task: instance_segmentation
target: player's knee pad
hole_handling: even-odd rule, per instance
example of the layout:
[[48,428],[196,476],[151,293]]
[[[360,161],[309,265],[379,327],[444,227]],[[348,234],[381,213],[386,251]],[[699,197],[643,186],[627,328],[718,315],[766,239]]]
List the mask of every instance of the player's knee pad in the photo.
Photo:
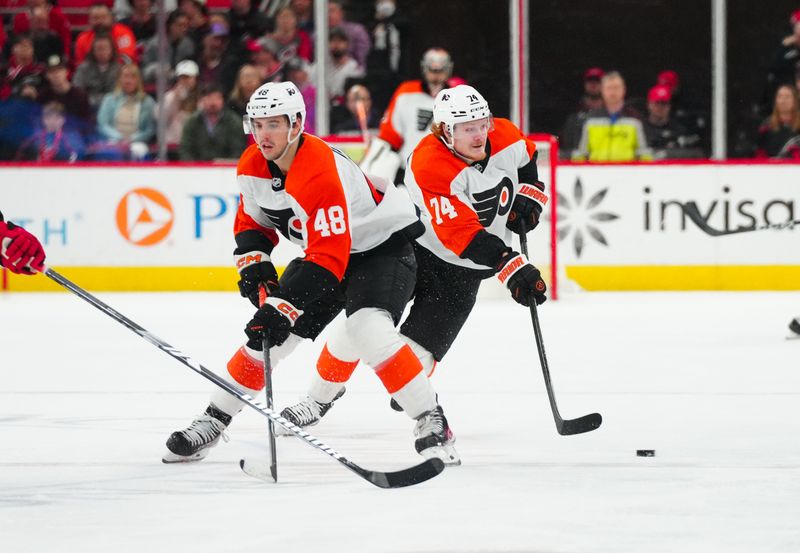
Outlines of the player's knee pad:
[[400,337],[399,332],[395,326],[391,316],[386,310],[375,308],[363,308],[354,313],[346,319],[345,324],[349,336],[355,349],[360,353],[359,358],[374,368],[397,353],[405,344]]

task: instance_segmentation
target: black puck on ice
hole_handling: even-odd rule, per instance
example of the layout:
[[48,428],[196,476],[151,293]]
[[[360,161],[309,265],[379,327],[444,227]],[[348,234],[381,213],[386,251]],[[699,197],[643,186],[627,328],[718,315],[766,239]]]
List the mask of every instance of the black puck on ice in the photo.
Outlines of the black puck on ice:
[[638,449],[640,450],[636,450],[636,455],[640,457],[654,457],[655,455],[655,450],[643,449]]

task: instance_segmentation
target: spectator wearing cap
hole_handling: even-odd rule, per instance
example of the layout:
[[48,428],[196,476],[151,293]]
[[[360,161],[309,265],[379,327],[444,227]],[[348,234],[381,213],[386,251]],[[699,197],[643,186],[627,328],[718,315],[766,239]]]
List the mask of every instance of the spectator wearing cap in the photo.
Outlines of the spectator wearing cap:
[[237,69],[240,63],[234,51],[229,48],[227,19],[222,14],[213,14],[209,20],[209,32],[203,38],[198,63],[200,71],[198,81],[200,86],[217,82],[225,91],[229,91],[233,86]]
[[114,42],[119,56],[125,63],[137,62],[136,37],[128,26],[115,22],[110,8],[105,3],[95,3],[89,9],[88,15],[90,28],[80,33],[75,42],[75,65],[80,64],[86,57],[97,34],[109,34]]
[[82,134],[87,135],[93,131],[94,124],[92,112],[86,92],[71,83],[65,60],[57,56],[53,56],[49,59],[45,72],[45,83],[40,92],[38,99],[39,103],[43,105],[56,101],[61,104],[64,108],[67,119],[67,127]]
[[155,102],[145,91],[139,68],[134,64],[126,64],[121,68],[119,78],[115,89],[103,98],[97,115],[98,133],[106,146],[97,154],[105,159],[141,159],[146,156],[149,144],[155,136],[155,124],[153,114]]
[[583,93],[578,103],[576,111],[569,115],[563,126],[559,137],[561,158],[570,159],[573,150],[577,147],[580,138],[580,134],[588,112],[603,108],[603,103],[601,93],[601,80],[605,72],[600,67],[590,67],[583,73]]
[[287,80],[291,81],[298,89],[301,93],[306,107],[306,116],[304,122],[304,131],[313,134],[315,133],[315,124],[316,88],[311,79],[312,71],[312,67],[307,61],[302,58],[295,58],[288,61],[285,68]]
[[301,58],[309,62],[313,61],[313,47],[309,35],[304,31],[298,29],[297,24],[297,17],[291,7],[285,7],[278,10],[275,20],[275,30],[267,36],[273,39],[280,45],[280,49],[278,53],[278,58],[284,62],[297,57]]
[[762,113],[770,113],[777,88],[783,84],[792,83],[794,79],[795,68],[800,61],[800,8],[790,13],[789,22],[792,33],[784,38],[773,56],[768,68],[767,80],[762,100]]
[[109,35],[96,35],[91,48],[85,59],[77,68],[72,80],[74,85],[84,90],[87,94],[90,106],[95,113],[99,107],[104,95],[112,91],[115,86],[119,76],[120,68],[114,43]]
[[359,66],[363,68],[366,67],[367,57],[371,47],[371,41],[365,27],[359,23],[353,22],[347,20],[344,8],[344,2],[341,0],[330,0],[328,4],[329,9],[328,14],[328,25],[330,30],[337,28],[341,29],[346,33],[348,40],[348,53],[351,58],[355,59]]
[[246,44],[248,39],[257,39],[273,29],[273,22],[268,16],[259,10],[258,5],[250,0],[231,0],[228,15],[230,40],[237,44]]
[[27,9],[16,14],[13,19],[11,27],[13,36],[31,33],[32,28],[31,26],[34,8],[41,8],[45,10],[47,14],[48,28],[58,36],[62,43],[61,55],[68,58],[71,54],[72,48],[72,36],[68,20],[61,10],[48,0],[29,0]]
[[8,62],[0,73],[0,100],[4,100],[11,96],[19,95],[21,86],[26,79],[31,78],[41,79],[45,67],[35,59],[33,42],[29,35],[21,35],[13,38],[10,56]]
[[29,138],[21,144],[16,154],[16,160],[49,162],[58,161],[73,162],[82,159],[85,151],[85,144],[80,134],[66,127],[66,116],[64,106],[55,101],[44,104],[42,111],[41,127]]
[[250,53],[250,61],[258,70],[261,83],[272,82],[279,82],[284,79],[283,70],[283,66],[278,57],[280,46],[277,42],[267,36],[257,40],[250,40],[248,43],[248,49]]
[[333,129],[335,134],[342,134],[351,135],[364,133],[361,127],[362,112],[366,129],[377,129],[380,123],[380,115],[373,107],[370,91],[364,86],[360,84],[356,84],[349,88],[346,95],[346,116],[333,124]]
[[787,83],[778,87],[775,95],[772,113],[768,118],[764,120],[758,131],[756,157],[761,158],[783,158],[800,159],[800,109],[798,109],[798,96],[795,88]]
[[578,161],[605,162],[646,161],[652,158],[638,113],[625,105],[626,86],[624,80],[620,73],[613,71],[605,74],[601,81],[601,95],[603,99],[603,107],[588,113],[582,129],[580,141],[573,155],[573,159]]
[[240,116],[226,107],[222,89],[215,85],[207,85],[201,91],[197,111],[186,120],[180,146],[180,159],[184,161],[196,161],[227,160],[238,159],[246,145],[246,137],[242,130],[242,120]]
[[199,71],[197,63],[191,60],[183,60],[177,64],[175,71],[176,80],[173,86],[165,93],[162,105],[157,105],[153,115],[158,119],[164,118],[166,122],[165,139],[170,157],[178,158],[177,152],[182,136],[185,121],[196,111],[199,97],[198,79]]
[[364,77],[364,71],[361,65],[349,55],[349,41],[347,33],[342,29],[337,27],[330,30],[329,37],[329,54],[326,60],[326,85],[332,106],[340,106],[344,104],[344,96],[348,79],[359,79]]
[[240,116],[246,115],[246,106],[253,93],[258,89],[261,84],[259,70],[254,66],[250,64],[245,64],[239,69],[236,80],[228,100],[228,107]]
[[130,14],[119,22],[129,27],[132,31],[138,43],[142,44],[156,35],[156,18],[153,9],[154,4],[153,0],[128,0],[132,10]]
[[698,147],[699,139],[698,135],[691,135],[683,125],[671,117],[671,103],[672,93],[669,87],[662,85],[656,85],[650,89],[647,99],[648,116],[644,122],[644,129],[648,145],[653,151],[654,159],[677,158],[696,158],[702,156],[702,152]]
[[[180,61],[193,58],[195,54],[195,44],[189,36],[189,19],[185,13],[179,10],[175,10],[169,14],[166,24],[167,33],[166,58],[163,68],[171,73]],[[157,77],[158,71],[162,65],[159,61],[159,54],[158,37],[154,36],[145,44],[142,59],[142,71],[145,83],[154,83]]]
[[45,63],[52,56],[66,57],[69,53],[64,51],[64,46],[61,37],[55,32],[49,28],[48,10],[43,6],[37,6],[31,9],[30,28],[30,35],[33,42],[35,59],[41,63]]

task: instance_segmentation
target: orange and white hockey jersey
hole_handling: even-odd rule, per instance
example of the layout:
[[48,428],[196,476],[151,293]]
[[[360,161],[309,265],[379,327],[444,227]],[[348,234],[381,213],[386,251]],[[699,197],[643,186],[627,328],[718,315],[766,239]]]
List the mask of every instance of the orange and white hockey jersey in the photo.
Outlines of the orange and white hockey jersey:
[[402,167],[404,167],[407,159],[421,139],[425,137],[430,131],[433,115],[434,97],[426,91],[422,80],[414,80],[401,83],[393,95],[380,124],[378,138],[388,142],[394,150],[398,152],[402,160]]
[[[480,162],[469,164],[455,155],[433,134],[426,136],[412,153],[405,176],[405,183],[413,200],[421,210],[426,231],[417,241],[421,245],[446,262],[473,269],[486,270],[496,267],[460,257],[482,230],[501,239],[505,246],[511,247],[512,232],[505,226],[516,194],[523,190],[526,194],[544,198],[542,193],[532,187],[535,173],[535,144],[524,136],[515,125],[506,119],[494,118],[494,130],[488,133],[489,157]],[[520,182],[520,169],[532,179]]]
[[266,160],[254,143],[241,156],[236,172],[241,198],[234,229],[235,234],[250,230],[257,230],[266,235],[274,245],[278,241],[272,228],[305,250],[305,259],[325,268],[341,280],[347,267],[350,254],[369,250],[381,244],[394,233],[418,221],[416,210],[406,193],[389,184],[383,192],[377,190],[351,159],[314,135],[303,134],[290,170],[285,176],[275,164]]

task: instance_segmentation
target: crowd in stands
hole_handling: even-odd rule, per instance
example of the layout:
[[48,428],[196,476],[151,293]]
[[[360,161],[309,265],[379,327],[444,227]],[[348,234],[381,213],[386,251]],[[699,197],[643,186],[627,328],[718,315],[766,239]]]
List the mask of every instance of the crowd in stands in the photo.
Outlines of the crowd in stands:
[[[372,20],[362,23],[349,20],[343,0],[329,0],[328,49],[321,57],[314,52],[313,0],[277,0],[262,10],[256,0],[230,0],[228,6],[211,11],[202,0],[166,0],[174,5],[166,19],[166,45],[159,45],[154,0],[100,0],[87,8],[85,29],[77,33],[54,0],[27,0],[27,4],[0,27],[0,160],[140,160],[154,157],[158,121],[164,121],[169,160],[236,159],[247,142],[240,122],[250,95],[264,82],[291,80],[301,91],[309,107],[305,130],[314,132],[316,89],[314,83],[315,67],[321,63],[326,65],[332,132],[361,132],[355,102],[367,107],[369,125],[376,126],[394,88],[406,77],[402,60],[408,57],[407,25],[397,12],[394,0],[377,0]],[[169,87],[158,106],[155,100],[159,75],[164,74]]]
[[[419,77],[409,59],[409,21],[398,12],[395,0],[376,0],[371,18],[363,22],[350,21],[345,0],[329,0],[328,50],[321,56],[314,52],[313,0],[271,0],[263,10],[257,0],[232,0],[210,11],[204,0],[167,0],[166,44],[159,46],[153,0],[99,0],[86,9],[86,27],[78,33],[54,0],[16,0],[25,4],[0,26],[0,160],[141,160],[155,157],[158,120],[164,122],[169,160],[234,159],[246,142],[240,120],[250,96],[263,82],[289,80],[298,86],[308,106],[307,131],[314,132],[316,91],[314,83],[315,67],[325,64],[331,133],[361,135],[365,126],[375,129],[396,87],[403,79]],[[706,136],[708,115],[692,108],[682,95],[679,74],[667,68],[655,75],[650,89],[629,98],[623,74],[593,66],[584,72],[583,93],[559,134],[563,158],[597,162],[706,157],[709,147]],[[770,66],[764,97],[755,111],[759,123],[750,133],[741,133],[733,152],[736,156],[800,158],[800,13],[799,9],[789,18],[794,32],[783,41]],[[159,74],[165,75],[169,88],[158,106],[155,99]]]

